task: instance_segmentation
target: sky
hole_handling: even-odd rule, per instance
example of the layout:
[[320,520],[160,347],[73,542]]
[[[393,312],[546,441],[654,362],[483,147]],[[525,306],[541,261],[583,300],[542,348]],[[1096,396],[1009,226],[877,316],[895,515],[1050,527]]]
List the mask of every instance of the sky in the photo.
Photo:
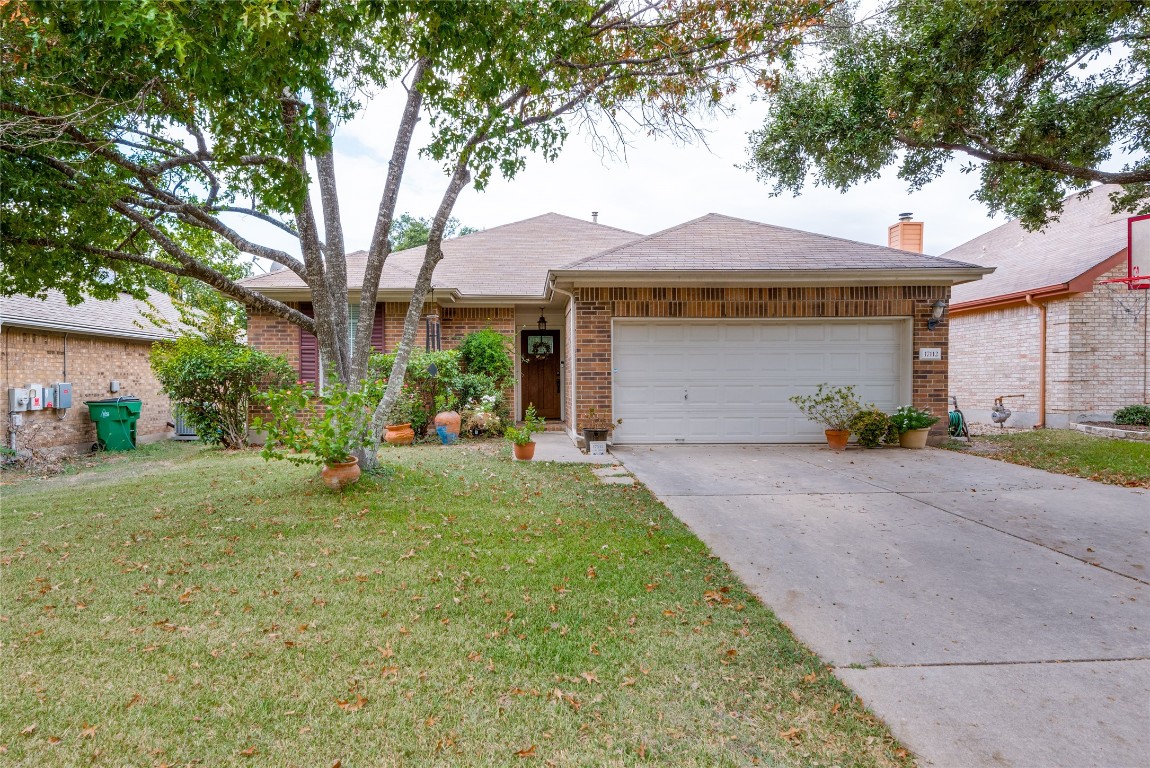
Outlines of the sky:
[[[592,211],[599,211],[599,223],[647,235],[712,212],[885,246],[887,228],[903,212],[912,212],[915,220],[924,222],[925,252],[938,255],[1004,222],[1004,217],[990,218],[984,206],[970,198],[977,186],[977,175],[961,173],[956,159],[945,175],[913,194],[890,167],[881,178],[843,192],[809,184],[802,195],[771,197],[769,186],[738,166],[746,162],[749,152],[748,133],[762,124],[766,105],[744,98],[733,115],[721,115],[697,122],[707,133],[706,144],[680,145],[664,138],[634,137],[623,158],[602,158],[594,150],[588,136],[572,133],[556,162],[549,163],[539,156],[529,157],[526,169],[509,182],[496,176],[482,193],[468,187],[460,197],[453,213],[464,225],[484,229],[550,212],[590,220]],[[385,92],[370,101],[357,118],[336,131],[336,165],[345,238],[349,252],[367,247],[373,227],[401,103],[399,94]],[[436,210],[448,179],[440,166],[413,153],[406,168],[396,212],[431,218]],[[289,238],[266,226],[245,221],[241,227],[267,244],[299,252]],[[415,136],[414,148],[427,137],[425,120]]]

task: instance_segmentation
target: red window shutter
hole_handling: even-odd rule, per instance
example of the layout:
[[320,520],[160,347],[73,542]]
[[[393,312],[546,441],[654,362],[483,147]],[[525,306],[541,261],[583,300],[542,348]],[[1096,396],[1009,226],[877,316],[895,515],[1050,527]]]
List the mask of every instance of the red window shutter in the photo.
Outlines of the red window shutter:
[[[315,336],[300,328],[299,345],[299,376],[301,381],[314,384],[317,382],[319,369],[318,344]],[[311,302],[300,303],[299,311],[309,317],[315,317]]]
[[375,314],[373,322],[371,340],[371,347],[377,352],[386,352],[385,346],[384,325],[384,303],[376,301]]

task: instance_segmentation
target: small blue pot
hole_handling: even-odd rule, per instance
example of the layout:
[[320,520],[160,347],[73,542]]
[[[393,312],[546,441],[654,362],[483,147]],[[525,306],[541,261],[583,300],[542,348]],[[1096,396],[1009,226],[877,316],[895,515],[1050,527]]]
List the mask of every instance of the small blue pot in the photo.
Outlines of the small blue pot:
[[443,445],[451,445],[455,443],[458,437],[457,433],[448,432],[446,426],[436,426],[436,431]]

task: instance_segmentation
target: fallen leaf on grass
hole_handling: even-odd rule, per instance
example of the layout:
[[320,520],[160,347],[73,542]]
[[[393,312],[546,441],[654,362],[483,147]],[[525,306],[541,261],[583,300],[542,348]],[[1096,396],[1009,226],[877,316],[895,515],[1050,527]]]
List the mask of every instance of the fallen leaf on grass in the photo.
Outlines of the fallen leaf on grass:
[[240,756],[247,758],[253,757],[258,753],[258,749],[254,746],[239,751]]
[[520,758],[531,758],[536,757],[536,750],[537,746],[533,744],[530,747],[516,751],[515,755]]
[[906,749],[900,748],[894,752],[896,758],[904,759],[910,755]]
[[599,678],[597,676],[595,672],[589,671],[581,673],[580,677],[584,679],[588,683],[595,683],[599,682]]
[[62,740],[59,736],[50,736],[47,740],[50,745],[55,745],[59,744]]
[[142,694],[136,693],[131,698],[124,706],[125,709],[128,709],[137,704],[143,700]]
[[788,740],[793,740],[798,738],[801,734],[801,729],[795,727],[778,733],[779,737]]
[[20,731],[20,735],[25,736],[31,736],[36,732],[37,728],[37,724],[33,724],[26,727]]
[[817,672],[813,672],[803,677],[803,682],[810,683],[814,683],[817,679]]
[[90,738],[94,736],[97,730],[97,726],[85,723],[80,733],[81,738]]
[[368,701],[367,697],[358,694],[355,699],[342,700],[336,699],[338,707],[347,712],[355,712],[360,710]]

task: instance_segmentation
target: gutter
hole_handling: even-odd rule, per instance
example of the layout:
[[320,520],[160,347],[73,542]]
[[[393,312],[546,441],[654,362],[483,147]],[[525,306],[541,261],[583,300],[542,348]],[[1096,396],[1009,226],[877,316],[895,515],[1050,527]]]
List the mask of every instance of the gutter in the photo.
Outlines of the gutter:
[[648,286],[671,286],[712,287],[736,285],[781,286],[858,285],[952,285],[974,281],[994,271],[993,267],[974,266],[966,268],[897,269],[877,269],[869,268],[808,270],[775,269],[755,270],[584,270],[562,269],[549,271],[551,283],[561,279],[565,284],[577,287],[599,287],[637,285]]

